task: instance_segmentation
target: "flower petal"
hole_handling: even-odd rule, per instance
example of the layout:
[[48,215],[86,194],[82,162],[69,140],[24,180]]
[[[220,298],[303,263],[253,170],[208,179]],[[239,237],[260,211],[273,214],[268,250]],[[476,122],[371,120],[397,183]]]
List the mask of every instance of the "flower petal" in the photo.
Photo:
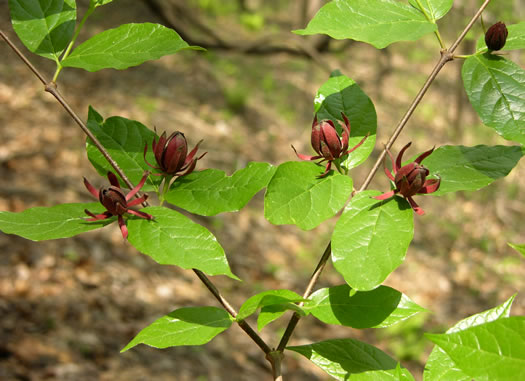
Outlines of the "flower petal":
[[310,160],[308,161],[315,160],[321,158],[321,156],[311,156],[298,153],[293,145],[290,147],[292,147],[296,155],[302,160]]
[[419,215],[424,215],[425,213],[422,208],[420,208],[418,204],[414,201],[412,197],[406,197],[406,198],[414,211]]
[[423,153],[416,158],[415,162],[419,164],[434,151],[435,147],[433,147],[433,148]]
[[118,179],[115,174],[111,173],[113,172],[108,171],[107,175],[108,179],[109,180],[111,185],[116,187],[119,188],[120,188],[120,185]]
[[84,177],[84,184],[87,189],[94,197],[98,199],[99,197],[99,192],[90,184],[88,180]]
[[428,194],[436,192],[439,189],[440,185],[441,179],[430,179],[425,181],[422,188],[418,191],[418,194]]
[[150,220],[154,219],[155,218],[151,215],[141,211],[136,211],[132,209],[128,209],[127,212],[136,216]]
[[377,196],[371,198],[373,198],[377,200],[385,200],[389,198],[390,198],[396,194],[396,190],[391,190],[391,191],[383,193],[384,194]]
[[[342,136],[341,134],[342,142],[342,150],[343,152],[347,150],[348,148],[348,144],[350,133],[350,128],[351,128],[349,120],[343,112],[341,112],[341,115],[344,121],[344,123],[345,124],[341,123],[340,124],[342,128]],[[354,147],[354,149],[356,148],[358,147]]]
[[124,239],[127,239],[128,235],[128,230],[124,220],[122,216],[120,214],[118,217],[118,222],[122,235]]
[[409,142],[402,148],[398,155],[396,159],[396,169],[395,171],[399,170],[401,167],[402,161],[402,157],[405,151],[411,146],[411,142]]
[[363,139],[355,146],[351,149],[344,153],[344,154],[348,154],[352,152],[361,146],[365,141],[368,138],[369,134],[368,132]]
[[143,176],[141,180],[125,197],[126,201],[128,201],[141,189],[150,173],[149,171],[145,171]]

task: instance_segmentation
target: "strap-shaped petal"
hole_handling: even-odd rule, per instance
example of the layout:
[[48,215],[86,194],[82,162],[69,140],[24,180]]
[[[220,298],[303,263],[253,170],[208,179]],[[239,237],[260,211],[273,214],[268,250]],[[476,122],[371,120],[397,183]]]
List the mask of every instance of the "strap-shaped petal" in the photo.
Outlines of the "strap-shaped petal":
[[[341,115],[344,121],[344,123],[340,123],[342,130],[341,141],[342,139],[342,148],[343,152],[347,151],[350,133],[351,126],[349,120],[343,112],[341,112]],[[354,149],[356,148],[358,147],[354,147]]]
[[412,197],[406,197],[407,200],[411,206],[414,211],[419,215],[424,215],[425,213],[421,207],[414,201]]
[[396,194],[396,190],[392,190],[388,192],[386,192],[378,196],[372,197],[373,198],[377,200],[385,200],[389,198],[390,198]]
[[84,184],[87,189],[94,197],[98,199],[99,197],[99,191],[94,188],[84,176]]
[[147,151],[148,147],[148,146],[147,142],[144,149],[143,159],[144,158],[145,163],[149,166],[154,169],[158,169],[157,170],[161,169],[160,167],[154,166],[147,161],[146,156]]
[[120,188],[120,185],[118,179],[116,175],[109,171],[108,170],[107,176],[109,181],[111,185],[116,187],[119,188]]
[[124,239],[127,239],[128,235],[128,230],[124,220],[122,216],[120,214],[118,217],[118,222],[122,235]]
[[143,176],[141,180],[125,197],[126,201],[128,201],[141,189],[150,173],[149,171],[145,171]]
[[136,211],[132,209],[128,209],[127,213],[128,212],[129,213],[137,216],[143,218],[150,220],[154,219],[155,218],[151,215],[141,211]]
[[139,198],[137,198],[127,203],[128,208],[129,207],[134,206],[140,204],[144,202],[148,199],[148,195],[146,193]]
[[418,194],[428,194],[436,192],[439,189],[440,185],[441,179],[430,179],[425,181],[422,188],[418,191]]
[[435,147],[433,147],[433,148],[427,151],[426,151],[420,155],[416,158],[415,162],[419,164],[434,151]]
[[358,148],[365,142],[369,135],[369,133],[367,133],[363,139],[355,146],[351,149],[344,153],[344,154],[348,154],[352,152]]
[[322,157],[323,156],[316,155],[318,156],[311,156],[298,153],[293,145],[290,147],[292,147],[295,153],[298,157],[298,158],[302,160],[306,160],[310,161],[318,159]]
[[395,162],[396,166],[395,171],[399,170],[401,168],[402,160],[403,155],[406,150],[411,146],[411,142],[409,142],[402,148],[397,157]]

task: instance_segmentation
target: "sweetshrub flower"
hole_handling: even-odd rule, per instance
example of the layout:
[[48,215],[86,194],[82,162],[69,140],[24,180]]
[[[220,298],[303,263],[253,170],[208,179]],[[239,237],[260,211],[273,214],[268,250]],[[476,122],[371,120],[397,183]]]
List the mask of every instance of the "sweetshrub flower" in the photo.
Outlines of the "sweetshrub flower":
[[[311,140],[311,144],[313,148],[318,155],[313,156],[305,155],[298,153],[293,145],[292,146],[297,156],[302,160],[307,160],[311,161],[319,159],[323,159],[319,163],[327,160],[326,171],[318,177],[323,177],[327,175],[331,169],[332,163],[343,156],[352,152],[362,145],[367,138],[368,134],[355,146],[349,150],[348,145],[350,133],[350,122],[344,113],[341,113],[344,123],[340,123],[342,130],[341,136],[338,135],[335,125],[331,120],[323,120],[318,123],[317,114],[314,118],[312,125]],[[340,169],[336,161],[336,166]]]
[[487,31],[485,35],[485,41],[487,46],[489,50],[495,51],[500,50],[504,47],[508,35],[508,31],[505,24],[501,22],[497,22],[497,23],[491,26]]
[[414,211],[419,215],[423,215],[425,213],[411,197],[417,194],[427,194],[432,193],[438,190],[440,186],[440,179],[425,179],[429,174],[429,170],[420,163],[433,152],[434,148],[427,151],[418,156],[415,161],[401,167],[403,153],[410,147],[411,143],[410,141],[399,153],[395,161],[390,151],[387,148],[387,152],[392,162],[393,170],[393,175],[385,166],[384,171],[388,178],[393,181],[395,185],[395,189],[372,198],[379,200],[386,200],[398,193],[402,195],[409,203]]
[[135,186],[126,196],[121,188],[117,176],[111,172],[108,172],[107,176],[111,186],[107,188],[103,187],[98,191],[91,185],[84,176],[84,184],[89,192],[95,197],[99,199],[100,203],[106,208],[106,212],[96,215],[86,209],[85,213],[92,217],[86,221],[97,221],[107,219],[113,216],[118,216],[118,221],[120,229],[124,239],[127,239],[128,233],[127,227],[123,218],[123,213],[129,213],[145,219],[152,220],[154,217],[144,212],[134,210],[129,207],[140,204],[146,200],[149,195],[145,194],[139,198],[129,201],[143,186],[150,172],[146,171],[138,185]]
[[186,138],[182,132],[176,131],[166,138],[166,133],[164,131],[157,142],[155,137],[152,143],[152,147],[158,167],[151,165],[146,159],[148,144],[145,145],[144,152],[144,161],[151,167],[162,171],[162,174],[170,176],[183,176],[192,172],[195,168],[197,160],[201,159],[208,152],[206,152],[199,157],[195,158],[196,153],[202,140],[198,142],[192,151],[188,155],[188,150]]

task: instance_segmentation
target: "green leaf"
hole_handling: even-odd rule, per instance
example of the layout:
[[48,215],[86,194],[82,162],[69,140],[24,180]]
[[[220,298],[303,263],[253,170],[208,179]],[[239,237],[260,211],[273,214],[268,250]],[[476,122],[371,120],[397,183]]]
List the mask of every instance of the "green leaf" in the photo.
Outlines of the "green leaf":
[[295,304],[291,303],[283,303],[281,304],[275,304],[263,307],[262,308],[257,320],[257,327],[259,331],[263,329],[266,325],[276,320],[288,311],[292,311],[296,312],[302,316],[305,316],[305,313],[302,308]]
[[91,2],[95,4],[95,7],[97,7],[105,5],[110,3],[114,1],[112,0],[91,0]]
[[24,45],[32,52],[39,55],[53,60],[57,60],[70,42],[73,36],[76,20],[76,5],[75,0],[9,0],[9,5],[12,24],[13,28]]
[[193,172],[176,180],[166,194],[165,199],[171,203],[195,214],[210,216],[223,212],[237,211],[243,208],[254,195],[267,185],[277,168],[267,163],[250,162],[247,167],[237,171],[229,177],[222,170],[210,169],[198,172]]
[[516,244],[508,243],[509,246],[517,251],[525,257],[525,244]]
[[335,379],[342,381],[353,380],[351,381],[413,380],[412,376],[407,369],[401,369],[402,376],[398,378],[397,362],[379,349],[366,343],[352,339],[334,339],[319,342],[308,345],[287,347],[286,349],[294,351],[302,355],[307,358]]
[[139,65],[148,60],[154,60],[166,55],[171,55],[183,49],[202,49],[197,47],[190,46],[173,30],[158,24],[144,23],[140,24],[125,24],[113,29],[107,30],[91,38],[74,49],[72,53],[62,62],[62,66],[81,68],[91,72],[107,68],[122,69]]
[[[505,46],[501,49],[507,51],[511,50],[524,49],[525,47],[525,21],[515,24],[507,25],[508,35]],[[476,47],[477,52],[480,52],[488,50],[485,41],[484,34],[478,40]]]
[[376,139],[377,119],[375,108],[371,100],[352,79],[342,75],[332,77],[324,83],[318,91],[314,101],[315,111],[319,120],[326,119],[331,119],[337,127],[342,120],[341,111],[348,117],[351,125],[351,135],[349,141],[349,147],[350,149],[357,145],[368,132],[370,134],[363,144],[355,151],[349,154],[347,159],[342,163],[346,168],[350,169],[357,166],[366,160],[374,148]]
[[525,378],[525,317],[521,316],[502,318],[455,332],[443,334],[424,334],[430,340],[443,349],[452,360],[457,368],[471,379],[482,380],[520,380]]
[[[428,359],[423,376],[425,381],[451,380],[460,381],[471,381],[472,379],[455,366],[454,361],[439,347],[435,345]],[[460,321],[453,327],[446,332],[451,333],[457,332],[482,324],[497,320],[503,317],[509,317],[512,304],[516,295],[513,295],[504,303],[496,307],[469,317]]]
[[30,240],[36,241],[47,240],[71,237],[92,230],[97,229],[115,221],[115,218],[101,221],[91,222],[86,221],[87,216],[84,210],[87,209],[95,214],[102,213],[105,208],[98,202],[94,203],[79,203],[63,204],[50,207],[38,207],[27,209],[18,213],[4,211],[0,212],[0,230],[7,234],[14,234]]
[[460,191],[472,191],[480,189],[490,184],[500,178],[507,176],[516,165],[524,154],[523,149],[518,146],[491,146],[479,145],[474,147],[456,146],[443,146],[438,148],[427,158],[423,161],[424,166],[428,168],[432,174],[438,174],[441,178],[441,182],[440,189],[431,195],[439,195],[451,192]]
[[175,265],[187,269],[195,268],[209,275],[226,275],[234,279],[238,279],[230,270],[224,251],[213,235],[204,227],[195,223],[185,216],[173,210],[163,207],[148,207],[141,210],[154,216],[155,220],[151,221],[141,218],[129,218],[127,224],[129,232],[128,240],[137,250],[150,257],[160,264],[169,265]]
[[426,20],[420,12],[407,4],[391,0],[335,0],[323,6],[310,22],[306,29],[293,31],[301,35],[326,34],[335,39],[351,39],[365,42],[381,49],[394,42],[401,41],[413,41],[418,39],[422,36],[437,30],[436,25]]
[[[139,183],[143,175],[146,170],[153,170],[144,162],[143,154],[145,145],[148,144],[149,149],[145,158],[154,165],[155,161],[154,155],[151,149],[151,144],[156,134],[145,126],[139,122],[121,117],[111,117],[104,121],[102,117],[91,107],[89,109],[87,126],[90,130],[98,139],[111,156],[119,165],[131,182],[135,185]],[[99,174],[105,177],[109,170],[118,176],[113,168],[90,139],[87,139],[87,143],[86,147],[88,158]],[[160,176],[156,176],[150,175],[142,189],[144,191],[154,190],[157,191],[162,179]],[[122,187],[126,186],[122,179],[119,178]]]
[[265,218],[270,222],[277,225],[286,224],[294,224],[304,230],[309,230],[314,228],[324,221],[334,216],[344,205],[352,191],[352,179],[334,171],[322,178],[318,178],[324,171],[323,167],[310,162],[285,162],[279,166],[267,187],[264,204],[264,210]]
[[320,289],[310,296],[310,301],[303,306],[304,312],[309,312],[324,323],[341,325],[360,329],[367,328],[380,328],[387,327],[409,318],[425,309],[416,304],[405,295],[396,290],[386,286],[382,286],[370,291],[359,291],[350,296],[351,289],[347,284],[333,287]]
[[239,311],[236,320],[240,321],[245,319],[257,311],[257,309],[269,306],[300,302],[305,300],[299,295],[292,291],[284,289],[279,290],[270,290],[259,293],[251,297],[244,302]]
[[491,127],[503,138],[525,144],[525,109],[522,105],[525,101],[525,71],[511,61],[507,60],[502,57],[487,53],[482,55],[474,55],[465,60],[462,69],[462,76],[466,92],[472,105],[485,125]]
[[346,282],[354,289],[363,291],[372,290],[381,284],[404,260],[407,249],[413,237],[413,213],[411,207],[405,199],[397,196],[384,201],[375,200],[371,197],[381,194],[377,191],[365,191],[356,195],[345,209],[337,223],[332,236],[332,260],[337,271],[342,274]]
[[121,353],[126,351],[139,344],[145,344],[157,348],[166,348],[175,346],[196,345],[202,345],[210,341],[216,336],[230,327],[234,319],[224,310],[216,307],[187,307],[178,309],[158,319],[150,325],[139,332],[136,337],[125,346],[121,351]]
[[[447,14],[451,8],[453,4],[453,0],[419,0],[423,8],[426,13],[430,18],[434,22]],[[416,0],[409,0],[410,4],[417,9],[421,9],[418,4]]]

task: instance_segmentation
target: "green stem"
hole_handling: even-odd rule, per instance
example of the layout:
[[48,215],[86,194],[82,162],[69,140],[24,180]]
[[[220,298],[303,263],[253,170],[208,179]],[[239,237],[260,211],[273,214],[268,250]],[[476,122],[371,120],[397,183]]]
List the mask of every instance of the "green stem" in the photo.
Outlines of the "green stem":
[[[431,18],[428,14],[425,9],[422,5],[420,1],[421,0],[416,0],[416,2],[419,7],[421,11],[424,15],[427,20],[432,23],[437,25],[434,19]],[[437,38],[440,45],[441,49],[445,49],[446,47],[442,38],[439,32],[439,30],[437,30],[434,32]]]
[[77,27],[73,36],[73,37],[68,46],[60,61],[57,61],[57,68],[53,77],[52,81],[56,83],[59,74],[63,68],[61,62],[67,58],[71,51],[75,43],[77,38],[85,23],[88,18],[94,11],[96,7],[94,3],[90,2],[89,8],[84,15],[80,23]]

